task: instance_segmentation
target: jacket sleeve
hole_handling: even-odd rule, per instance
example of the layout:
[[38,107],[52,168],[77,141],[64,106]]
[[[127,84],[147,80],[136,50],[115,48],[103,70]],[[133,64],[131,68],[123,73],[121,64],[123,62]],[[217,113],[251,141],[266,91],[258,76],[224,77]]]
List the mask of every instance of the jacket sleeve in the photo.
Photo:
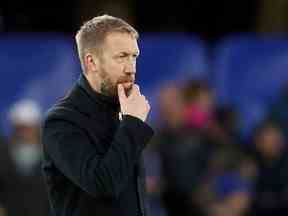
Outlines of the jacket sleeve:
[[71,123],[64,120],[48,121],[44,123],[42,134],[42,140],[44,147],[44,152],[50,157],[57,168],[68,178],[75,184],[95,197],[102,196],[116,197],[117,198],[127,183],[129,178],[133,173],[134,166],[139,159],[142,151],[147,143],[153,135],[153,130],[145,123],[134,117],[126,115],[121,122],[108,151],[104,154],[99,154],[94,147],[99,143],[92,143],[84,130]]

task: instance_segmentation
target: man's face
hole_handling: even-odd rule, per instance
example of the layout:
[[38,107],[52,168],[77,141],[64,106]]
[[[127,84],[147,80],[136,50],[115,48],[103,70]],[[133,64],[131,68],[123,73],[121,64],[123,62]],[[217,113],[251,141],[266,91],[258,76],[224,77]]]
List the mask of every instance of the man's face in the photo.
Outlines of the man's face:
[[256,138],[256,147],[261,154],[266,157],[271,158],[276,158],[280,156],[284,146],[284,138],[282,133],[279,129],[272,126],[269,126],[263,130]]
[[127,33],[111,33],[107,35],[107,36],[102,47],[102,52],[99,58],[99,74],[101,81],[100,85],[100,90],[102,94],[110,96],[118,96],[117,87],[118,84],[123,84],[127,97],[133,85],[135,80],[136,66],[136,60],[139,54],[139,50],[136,38],[131,35]]

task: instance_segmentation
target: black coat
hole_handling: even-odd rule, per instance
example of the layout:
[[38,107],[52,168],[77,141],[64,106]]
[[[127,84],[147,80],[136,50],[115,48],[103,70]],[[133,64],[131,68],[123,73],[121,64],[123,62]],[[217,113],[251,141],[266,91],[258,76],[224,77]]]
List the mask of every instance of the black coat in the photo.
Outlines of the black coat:
[[105,216],[109,215],[126,216],[146,215],[145,211],[144,190],[145,186],[144,171],[141,153],[153,134],[152,129],[139,119],[128,115],[123,116],[123,120],[119,121],[119,101],[102,95],[93,91],[85,77],[82,75],[70,93],[50,110],[44,120],[42,138],[44,154],[43,169],[48,188],[48,192],[53,215],[58,216],[94,215]]

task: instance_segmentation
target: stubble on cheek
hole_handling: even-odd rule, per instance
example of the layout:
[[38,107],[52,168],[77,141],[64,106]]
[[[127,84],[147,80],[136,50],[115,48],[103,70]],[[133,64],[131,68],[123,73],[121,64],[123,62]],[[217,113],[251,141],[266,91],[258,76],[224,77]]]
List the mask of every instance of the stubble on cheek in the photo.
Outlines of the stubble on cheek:
[[104,70],[101,70],[100,76],[102,81],[101,80],[100,87],[100,93],[107,96],[114,96],[116,95],[117,97],[117,90],[115,93],[115,87],[114,89],[113,83],[107,74]]
[[108,86],[106,82],[104,81],[101,82],[100,90],[101,94],[108,96],[109,96]]
[[101,85],[100,90],[102,94],[110,97],[118,97],[118,89],[117,84],[113,84],[111,80],[103,80],[101,83]]

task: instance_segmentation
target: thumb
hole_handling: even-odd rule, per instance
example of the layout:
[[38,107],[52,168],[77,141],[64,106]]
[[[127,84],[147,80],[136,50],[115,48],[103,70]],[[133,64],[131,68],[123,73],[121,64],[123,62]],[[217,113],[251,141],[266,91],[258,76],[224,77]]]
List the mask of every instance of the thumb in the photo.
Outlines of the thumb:
[[118,86],[118,94],[119,100],[121,103],[122,100],[127,98],[123,87],[121,84],[118,84],[117,88]]

